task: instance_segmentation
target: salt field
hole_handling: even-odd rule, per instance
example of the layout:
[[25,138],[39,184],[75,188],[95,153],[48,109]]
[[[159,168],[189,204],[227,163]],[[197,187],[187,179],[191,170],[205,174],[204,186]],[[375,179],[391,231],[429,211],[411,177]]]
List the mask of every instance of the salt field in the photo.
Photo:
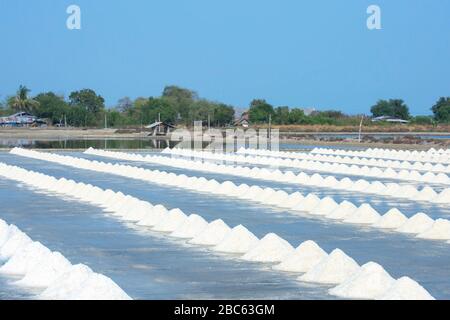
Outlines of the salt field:
[[[370,299],[450,299],[450,250],[450,180],[448,176],[448,150],[431,150],[427,153],[402,153],[385,150],[350,151],[313,148],[309,153],[240,149],[235,155],[175,149],[146,153],[112,152],[89,148],[83,152],[44,152],[15,148],[0,154],[0,196],[4,205],[0,217],[0,298],[7,299]],[[10,235],[13,230],[22,236]]]

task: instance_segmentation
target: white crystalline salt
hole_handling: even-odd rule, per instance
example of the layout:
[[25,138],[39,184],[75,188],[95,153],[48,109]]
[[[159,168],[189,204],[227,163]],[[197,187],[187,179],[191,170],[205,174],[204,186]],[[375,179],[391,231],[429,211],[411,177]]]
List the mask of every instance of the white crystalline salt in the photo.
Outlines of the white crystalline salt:
[[143,204],[144,201],[142,201],[138,200],[133,206],[130,206],[130,208],[123,216],[124,220],[129,221],[134,221],[136,222],[141,220],[146,217],[148,210],[147,212],[147,208],[148,207]]
[[317,215],[325,215],[329,214],[336,209],[339,205],[332,198],[327,196],[321,200],[320,201],[317,206],[314,207],[310,212],[310,214]]
[[372,208],[369,204],[363,203],[359,208],[349,215],[345,217],[344,222],[348,223],[357,224],[372,224],[379,220],[381,216],[380,216],[378,212]]
[[426,290],[415,281],[407,277],[402,277],[394,282],[394,283],[386,292],[381,295],[377,297],[377,300],[435,300]]
[[10,236],[9,226],[6,222],[1,219],[0,220],[0,249]]
[[305,197],[303,201],[298,204],[294,209],[294,210],[299,211],[303,211],[308,212],[314,208],[316,206],[317,206],[320,201],[320,199],[314,194],[310,193]]
[[152,227],[159,223],[167,216],[168,212],[168,211],[164,206],[160,205],[155,205],[152,210],[147,212],[146,216],[137,223],[138,225]]
[[257,196],[259,197],[252,200],[258,201],[264,203],[266,203],[268,199],[269,199],[275,195],[275,190],[271,188],[265,188],[262,193]]
[[321,283],[334,284],[339,284],[345,281],[348,277],[352,275],[359,270],[359,266],[351,257],[347,256],[344,252],[339,249],[334,249],[330,254],[330,255],[322,259],[321,261],[305,274],[298,278],[300,281]]
[[217,244],[213,249],[213,250],[221,252],[236,253],[245,253],[255,246],[259,241],[257,237],[243,226],[242,225],[238,225],[231,230],[220,243]]
[[445,219],[437,219],[430,228],[421,233],[416,236],[419,238],[425,239],[444,240],[450,240],[450,221]]
[[257,243],[255,247],[251,248],[242,258],[242,259],[250,261],[267,262],[279,262],[281,261],[290,254],[294,252],[294,248],[285,240],[273,233],[270,233],[265,236]]
[[378,181],[376,181],[371,183],[370,187],[368,187],[365,191],[365,192],[377,194],[381,194],[385,191],[387,187],[382,183]]
[[226,225],[221,219],[217,219],[208,224],[208,226],[191,240],[190,239],[189,243],[203,245],[216,245],[222,241],[229,232],[231,232],[231,228]]
[[428,201],[434,199],[437,195],[437,194],[431,187],[427,186],[426,186],[416,195],[414,197],[415,200],[423,200]]
[[19,275],[24,274],[31,270],[34,266],[42,261],[46,261],[49,257],[51,255],[51,251],[39,242],[30,242],[30,243],[18,249],[3,266],[0,267],[0,273],[13,274]]
[[395,229],[400,227],[405,224],[408,220],[408,218],[404,215],[397,209],[396,208],[392,208],[387,212],[377,221],[372,225],[377,228],[391,229]]
[[89,277],[93,272],[89,267],[83,264],[78,264],[72,266],[56,278],[38,297],[39,299],[50,300],[60,300],[69,299],[71,294],[78,291],[82,288],[83,284]]
[[14,284],[27,286],[32,287],[48,287],[53,281],[72,266],[70,262],[63,256],[58,252],[53,252],[47,259],[43,260],[33,266],[33,268],[26,273],[25,277]]
[[336,220],[340,220],[350,215],[357,210],[357,207],[352,203],[348,201],[345,200],[341,202],[337,208],[328,214],[327,213],[327,218]]
[[286,257],[280,264],[273,266],[273,269],[278,270],[292,272],[301,272],[299,273],[307,272],[313,267],[320,261],[327,256],[327,253],[313,241],[309,240],[302,243],[296,248],[294,252]]
[[184,223],[187,218],[187,216],[179,209],[172,209],[164,217],[160,222],[155,225],[153,229],[156,231],[167,232],[172,232],[175,230]]
[[91,273],[87,279],[83,281],[83,285],[80,289],[73,292],[68,296],[68,299],[73,300],[132,300],[114,281],[107,277],[101,274],[95,273]]
[[329,293],[338,297],[360,299],[374,299],[384,293],[394,284],[395,280],[385,271],[383,267],[376,263],[372,262],[368,262],[362,266],[358,271],[349,277],[341,284],[329,290]]
[[298,192],[293,192],[295,193],[290,194],[284,203],[280,204],[281,207],[286,208],[293,208],[295,207],[304,200],[304,198],[302,194]]
[[285,202],[286,200],[289,196],[285,191],[281,190],[277,191],[270,197],[266,200],[266,203],[272,205],[279,205]]
[[181,238],[193,238],[198,234],[202,232],[208,225],[208,223],[200,216],[195,214],[191,214],[180,227],[179,227],[173,232],[170,235],[174,237]]
[[399,228],[395,230],[402,233],[414,234],[418,234],[423,232],[429,229],[434,224],[434,220],[424,213],[418,213],[408,219],[403,225],[399,227]]
[[31,243],[32,241],[26,234],[21,231],[15,226],[11,225],[10,227],[10,234],[7,240],[0,249],[0,258],[5,259],[9,259],[16,252],[21,248]]

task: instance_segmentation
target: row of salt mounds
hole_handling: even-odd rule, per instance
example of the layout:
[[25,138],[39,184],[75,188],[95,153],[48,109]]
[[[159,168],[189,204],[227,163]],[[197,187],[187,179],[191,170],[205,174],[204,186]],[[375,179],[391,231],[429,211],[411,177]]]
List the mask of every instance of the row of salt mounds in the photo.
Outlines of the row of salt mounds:
[[[368,204],[363,204],[358,208],[349,202],[344,201],[338,205],[329,196],[322,199],[313,194],[309,194],[305,197],[299,193],[281,196],[276,204],[272,199],[280,193],[270,188],[263,189],[257,186],[250,187],[246,185],[237,186],[229,180],[218,185],[214,184],[211,189],[203,187],[213,181],[203,178],[189,177],[161,171],[139,168],[126,165],[104,163],[90,160],[33,151],[15,148],[14,152],[18,154],[90,170],[105,172],[127,177],[196,191],[200,189],[211,194],[222,195],[243,199],[257,201],[264,204],[286,208],[286,203],[290,203],[291,197],[295,195],[293,205],[289,209],[300,214],[320,215],[331,220],[341,220],[345,223],[366,225],[381,229],[390,229],[401,233],[403,224],[411,224],[407,218],[397,210],[393,212],[389,212],[382,216]],[[438,224],[434,224],[428,229],[415,233],[410,231],[420,222],[415,219],[409,227],[409,231],[405,234],[415,234],[424,239],[443,240],[450,240],[450,232],[446,226],[446,220],[442,219]],[[332,204],[334,209],[330,211],[321,210],[322,203]],[[166,226],[162,222],[158,227],[163,232]]]
[[404,169],[396,171],[391,168],[383,168],[353,165],[340,163],[336,163],[322,162],[314,160],[287,159],[259,156],[249,156],[238,154],[232,154],[216,153],[186,149],[167,149],[162,152],[167,154],[178,155],[186,157],[195,157],[199,158],[232,162],[237,162],[248,163],[256,165],[274,165],[286,167],[291,167],[303,169],[352,175],[394,179],[446,184],[450,184],[450,177],[442,172],[438,173],[427,172],[423,174],[416,170],[408,170]]
[[89,148],[84,152],[87,154],[129,161],[141,161],[168,166],[199,171],[233,175],[241,177],[246,177],[254,179],[274,181],[299,185],[317,186],[323,188],[329,188],[339,190],[346,190],[357,191],[370,194],[408,199],[415,201],[427,201],[435,203],[450,203],[450,188],[443,189],[439,194],[429,187],[425,187],[419,191],[415,187],[407,185],[403,186],[396,183],[392,183],[384,184],[378,181],[370,182],[363,180],[353,181],[348,178],[344,178],[338,180],[331,176],[324,178],[318,174],[314,174],[310,176],[302,172],[296,175],[291,171],[282,172],[277,170],[274,171],[262,168],[236,167],[228,165],[220,165],[212,163],[206,163],[184,159],[177,159],[165,157],[135,154],[100,150]]
[[[37,298],[41,299],[74,300],[91,300],[95,299],[108,300],[127,300],[131,299],[120,287],[109,278],[94,272],[86,266],[81,264],[73,265],[62,255],[58,252],[53,252],[39,242],[33,241],[24,233],[15,226],[6,224],[6,222],[0,219],[0,259],[7,259],[0,268],[0,274],[4,274],[21,276],[23,278],[13,283],[19,286],[37,288],[43,289],[43,291]],[[83,276],[78,273],[80,269],[84,270]]]
[[[418,161],[412,162],[396,160],[387,160],[372,158],[367,158],[355,156],[348,156],[334,155],[315,153],[301,153],[285,151],[277,151],[258,149],[246,149],[242,147],[235,153],[239,154],[243,154],[281,158],[309,160],[315,160],[325,162],[329,162],[370,166],[398,169],[405,169],[423,171],[437,172],[450,173],[450,165],[439,163],[435,164],[428,162],[420,162]],[[170,152],[165,149],[166,154]]]
[[450,149],[440,149],[441,152],[436,152],[436,150],[433,152],[417,151],[382,149],[377,148],[373,149],[370,148],[362,151],[354,150],[350,150],[326,148],[314,148],[310,153],[317,154],[331,155],[352,156],[371,158],[390,159],[394,160],[415,161],[425,162],[450,163]]
[[[309,240],[302,243],[295,249],[285,240],[272,233],[268,234],[260,240],[244,227],[240,225],[231,229],[221,220],[216,220],[205,226],[206,221],[200,216],[193,214],[182,223],[168,236],[179,237],[176,233],[180,233],[184,237],[191,239],[188,243],[196,243],[214,245],[210,250],[240,254],[242,259],[252,261],[278,263],[272,266],[273,269],[305,274],[301,277],[301,281],[340,284],[353,279],[360,269],[357,263],[340,250],[336,249],[329,255],[314,242]],[[160,205],[154,205],[122,193],[76,182],[72,180],[60,179],[12,166],[0,164],[0,175],[32,186],[42,190],[71,197],[100,207],[117,218],[127,220],[132,216],[137,224],[152,227],[156,226],[170,216],[170,212],[182,212],[178,209],[168,210]],[[94,277],[89,276],[91,271],[87,267],[78,265],[69,268],[70,272],[63,273],[56,284],[50,286],[40,297],[66,297],[75,298],[72,292],[80,292],[77,297],[82,298],[89,296],[89,286],[103,279],[99,274]],[[391,287],[381,294],[387,297],[400,297],[404,299],[425,299],[432,298],[424,288],[411,279],[408,285],[409,291],[404,291],[405,284],[393,282],[394,291]],[[376,285],[376,292],[380,292],[378,284],[365,284],[361,281],[361,285],[369,286],[370,290],[375,291],[371,286]],[[127,208],[131,207],[145,210],[137,215]],[[103,295],[107,291],[96,287],[96,292]],[[352,296],[361,298],[356,291]],[[0,239],[3,239],[4,232],[0,232]],[[0,231],[5,229],[0,222]],[[369,275],[370,280],[377,277]],[[150,215],[154,219],[147,219]]]

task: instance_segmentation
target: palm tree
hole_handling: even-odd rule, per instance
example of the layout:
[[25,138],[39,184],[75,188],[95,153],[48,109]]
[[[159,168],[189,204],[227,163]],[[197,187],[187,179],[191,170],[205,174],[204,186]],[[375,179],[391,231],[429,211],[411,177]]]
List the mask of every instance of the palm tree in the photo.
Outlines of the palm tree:
[[28,98],[28,93],[31,91],[26,86],[20,85],[20,86],[16,94],[16,96],[10,98],[9,103],[10,107],[16,111],[19,112],[21,111],[31,113],[35,110],[35,108],[39,106],[39,102],[30,98]]

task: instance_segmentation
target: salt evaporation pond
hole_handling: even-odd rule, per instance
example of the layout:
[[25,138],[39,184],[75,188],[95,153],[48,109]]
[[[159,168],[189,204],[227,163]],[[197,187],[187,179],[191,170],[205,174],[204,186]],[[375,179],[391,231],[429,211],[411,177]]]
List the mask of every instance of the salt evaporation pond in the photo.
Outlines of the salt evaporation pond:
[[[300,190],[304,195],[313,192],[322,198],[326,196],[330,196],[337,202],[344,200],[348,200],[358,205],[368,201],[375,210],[383,213],[393,207],[397,207],[404,215],[411,216],[420,211],[427,212],[432,218],[440,218],[443,214],[450,217],[450,208],[445,204],[436,204],[428,202],[413,202],[408,199],[396,198],[373,194],[350,192],[343,190],[324,188],[313,186],[300,185],[297,187],[293,184],[274,182],[263,180],[238,177],[233,175],[215,174],[206,172],[183,169],[166,166],[162,166],[145,163],[130,161],[126,161],[90,155],[82,153],[75,153],[62,153],[64,154],[87,159],[113,163],[127,164],[133,166],[137,166],[145,168],[161,170],[178,174],[184,174],[190,176],[204,177],[208,179],[214,179],[220,182],[226,181],[230,181],[237,185],[244,183],[250,185],[257,185],[263,187],[269,187],[279,190],[283,190],[289,193]],[[388,182],[395,182],[401,184],[414,185],[420,189],[424,186],[413,182],[404,182],[397,180]],[[443,185],[436,185],[435,190],[441,191]],[[376,181],[379,179],[364,177],[368,181]],[[324,178],[328,174],[323,174]],[[351,178],[356,181],[357,179]]]
[[[110,277],[134,298],[183,297],[194,298],[235,296],[238,291],[241,297],[256,298],[260,297],[301,298],[331,298],[327,294],[327,287],[301,287],[290,277],[284,277],[282,273],[262,273],[257,269],[262,267],[245,261],[226,261],[197,249],[188,253],[177,244],[160,251],[158,246],[149,248],[149,238],[122,226],[118,223],[105,217],[98,209],[83,205],[76,207],[84,213],[75,215],[66,209],[74,207],[59,199],[35,195],[22,187],[22,192],[15,193],[14,197],[24,197],[17,201],[24,204],[32,199],[34,209],[38,203],[44,204],[42,212],[31,223],[22,208],[8,208],[9,222],[16,223],[37,240],[49,245],[67,246],[69,253],[59,248],[51,248],[63,252],[71,261],[87,263],[95,270]],[[220,218],[229,226],[243,224],[260,239],[272,231],[295,246],[308,239],[317,240],[318,244],[328,252],[338,247],[361,264],[373,260],[380,264],[395,278],[407,275],[420,283],[436,298],[450,298],[450,286],[445,283],[450,276],[447,266],[450,261],[449,247],[445,243],[415,239],[401,234],[387,233],[351,226],[287,215],[279,210],[254,203],[193,193],[185,190],[167,188],[121,177],[84,170],[72,169],[47,162],[18,157],[0,153],[1,161],[60,177],[65,177],[124,192],[155,203],[161,203],[170,208],[180,207],[186,214],[197,213],[209,221]],[[76,220],[73,232],[77,235],[67,241],[73,246],[58,243],[58,237],[67,236],[62,230],[55,234],[55,230],[44,230],[51,225],[55,228],[65,226],[64,219]],[[201,274],[198,270],[204,261],[213,266],[210,274]],[[179,259],[186,259],[183,268],[160,271],[172,261],[175,269],[180,263]],[[230,279],[237,276],[247,280],[239,284],[224,283],[228,274]],[[173,241],[157,237],[150,241],[168,246]],[[14,183],[2,180],[3,197]],[[384,203],[375,209],[384,213],[390,208]],[[142,252],[147,256],[157,255],[158,260],[143,257]],[[223,181],[223,176],[211,175],[218,181]],[[40,237],[33,234],[33,230],[39,230]],[[188,173],[181,170],[168,170],[179,173]],[[282,184],[269,184],[275,189]],[[142,282],[142,275],[146,280],[145,288]],[[341,203],[336,196],[332,195],[335,201]],[[218,284],[217,274],[222,274]],[[196,172],[195,176],[207,176]],[[123,256],[125,248],[130,252]],[[83,227],[76,229],[77,222]],[[423,212],[431,213],[424,207]],[[55,203],[59,204],[60,208],[55,208]],[[19,219],[22,224],[12,219]]]

